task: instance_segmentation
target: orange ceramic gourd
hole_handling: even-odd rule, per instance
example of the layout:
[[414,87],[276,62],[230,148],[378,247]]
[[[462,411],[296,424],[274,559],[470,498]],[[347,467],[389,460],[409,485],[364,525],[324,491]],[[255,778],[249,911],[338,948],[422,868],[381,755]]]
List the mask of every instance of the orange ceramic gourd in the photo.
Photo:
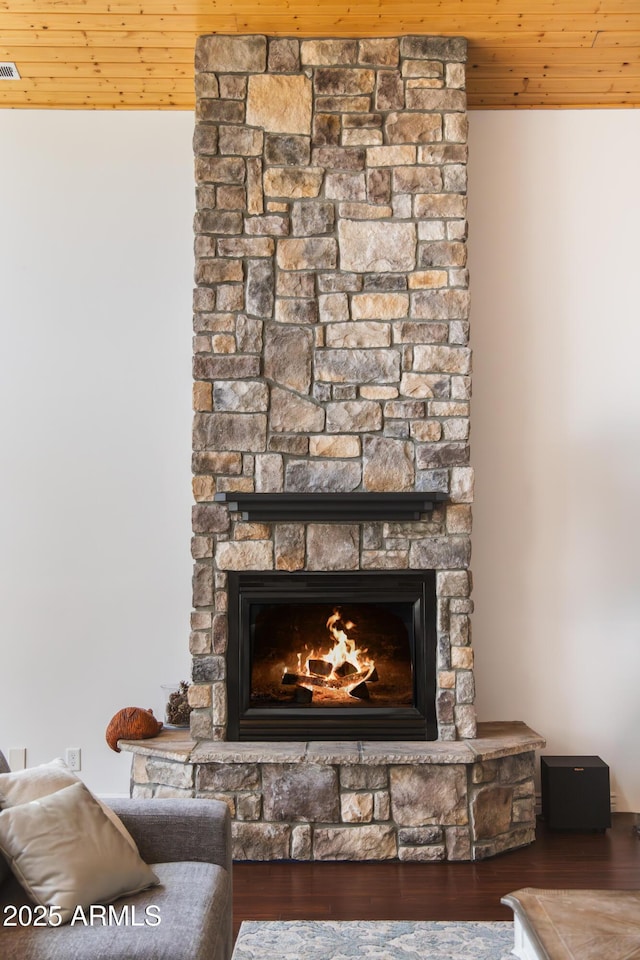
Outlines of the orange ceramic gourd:
[[144,739],[156,736],[164,725],[155,718],[151,709],[146,710],[138,707],[127,707],[118,711],[110,721],[105,734],[105,738],[110,748],[116,752],[120,752],[116,742],[121,739],[133,740]]

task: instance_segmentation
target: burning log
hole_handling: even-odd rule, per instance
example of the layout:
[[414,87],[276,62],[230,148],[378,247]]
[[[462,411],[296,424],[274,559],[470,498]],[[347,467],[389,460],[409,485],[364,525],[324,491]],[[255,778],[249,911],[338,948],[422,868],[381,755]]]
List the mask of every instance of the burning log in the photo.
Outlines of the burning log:
[[294,702],[304,704],[311,703],[313,698],[313,691],[304,686],[296,685],[294,693]]
[[310,659],[307,664],[308,669],[311,674],[322,676],[329,676],[333,669],[332,665],[329,661],[322,659]]
[[313,675],[309,676],[305,674],[285,672],[281,681],[283,685],[294,685],[299,684],[307,686],[310,685],[339,690],[358,684],[367,680],[370,670],[365,670],[357,671],[345,677],[325,677]]
[[348,691],[349,695],[350,696],[360,700],[366,700],[370,699],[370,696],[367,684],[364,680]]

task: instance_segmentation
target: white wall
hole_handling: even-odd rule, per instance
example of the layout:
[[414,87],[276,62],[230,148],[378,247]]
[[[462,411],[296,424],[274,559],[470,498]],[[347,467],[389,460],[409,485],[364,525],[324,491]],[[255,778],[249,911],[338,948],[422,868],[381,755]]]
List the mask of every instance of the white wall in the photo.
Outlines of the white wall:
[[599,754],[610,766],[618,810],[640,810],[640,767],[636,742],[640,720],[640,598],[638,562],[640,535],[640,410],[638,272],[640,201],[640,111],[477,112],[471,116],[470,245],[474,395],[472,410],[472,455],[477,475],[473,555],[478,706],[480,719],[523,719],[547,738],[547,754]]
[[192,117],[187,113],[0,111],[0,749],[27,746],[29,766],[62,754],[67,745],[83,748],[83,776],[96,791],[128,794],[130,756],[111,753],[103,739],[109,718],[122,706],[158,707],[160,682],[187,678],[190,595],[190,369],[193,185],[191,144]]
[[[115,794],[127,791],[129,757],[114,755],[102,742],[109,717],[122,705],[157,706],[159,683],[188,676],[190,448],[190,321],[193,189],[190,113],[0,111],[0,672],[0,749],[26,745],[33,764],[80,744],[83,750],[83,774],[92,788]],[[640,715],[640,592],[636,587],[640,396],[634,369],[640,330],[635,288],[640,190],[635,166],[640,150],[639,111],[505,112],[471,114],[470,241],[474,383],[472,450],[477,473],[473,561],[478,701],[480,719],[523,719],[548,738],[548,753],[598,753],[610,764],[619,809],[640,809],[640,782],[635,735]]]

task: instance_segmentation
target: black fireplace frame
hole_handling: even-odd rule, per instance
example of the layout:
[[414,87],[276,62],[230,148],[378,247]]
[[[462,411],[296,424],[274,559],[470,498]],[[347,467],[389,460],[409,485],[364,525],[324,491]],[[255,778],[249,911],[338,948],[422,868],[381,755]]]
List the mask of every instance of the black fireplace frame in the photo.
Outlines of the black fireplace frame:
[[[228,739],[232,741],[290,740],[437,740],[436,699],[436,672],[437,648],[435,570],[403,571],[289,572],[283,571],[253,572],[229,572],[228,577],[229,610],[228,615],[229,636],[227,658]],[[251,655],[249,644],[241,643],[241,637],[248,635],[251,603],[268,600],[312,603],[327,599],[338,604],[350,602],[412,602],[413,633],[410,639],[413,677],[413,705],[399,707],[353,708],[327,708],[297,704],[256,707],[250,705]]]

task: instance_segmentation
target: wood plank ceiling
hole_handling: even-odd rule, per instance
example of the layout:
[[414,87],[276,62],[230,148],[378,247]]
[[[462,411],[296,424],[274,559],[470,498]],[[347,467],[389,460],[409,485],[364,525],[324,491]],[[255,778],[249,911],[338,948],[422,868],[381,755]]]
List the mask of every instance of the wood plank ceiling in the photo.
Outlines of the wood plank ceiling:
[[0,107],[193,109],[193,54],[195,39],[199,34],[216,33],[318,37],[391,36],[410,34],[465,36],[469,39],[468,84],[469,108],[640,107],[640,0],[344,0],[62,0],[0,0],[0,61],[15,61],[22,79],[0,81]]

